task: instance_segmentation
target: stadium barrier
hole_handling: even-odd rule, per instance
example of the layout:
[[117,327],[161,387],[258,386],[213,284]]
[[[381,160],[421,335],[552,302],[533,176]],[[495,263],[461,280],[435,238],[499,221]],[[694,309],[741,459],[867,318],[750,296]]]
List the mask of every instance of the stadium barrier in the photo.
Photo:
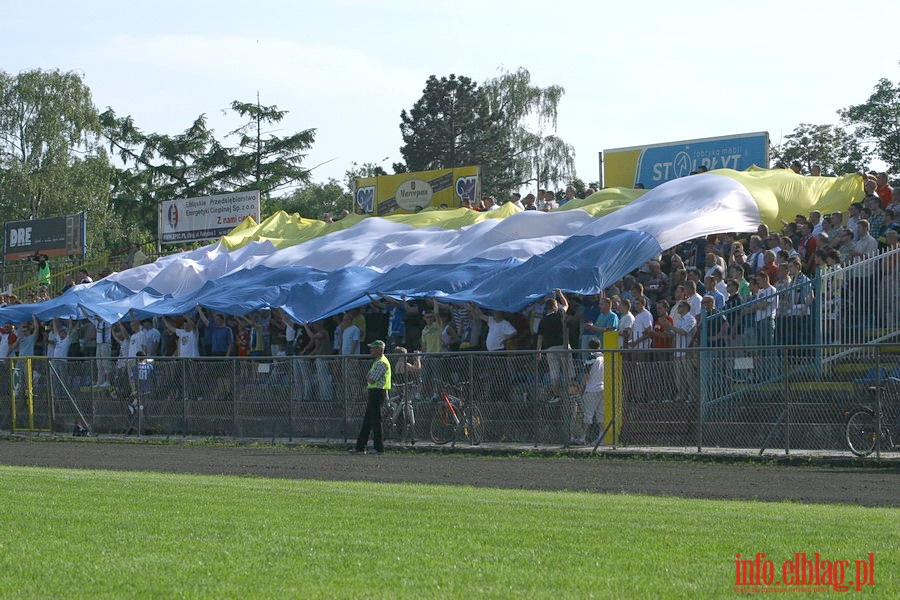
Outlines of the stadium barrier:
[[[17,432],[41,431],[65,433],[81,430],[92,433],[176,436],[222,436],[240,439],[315,439],[336,442],[354,440],[365,408],[364,376],[371,359],[365,356],[279,357],[127,360],[12,358],[0,372],[0,428]],[[891,412],[900,402],[900,345],[884,343],[869,345],[700,348],[662,350],[604,349],[605,379],[602,421],[589,427],[588,439],[616,446],[664,446],[690,448],[816,449],[844,450],[843,425],[846,411],[861,403],[870,403],[873,384]],[[424,355],[419,375],[398,376],[397,362],[412,355],[390,355],[396,380],[406,379],[405,393],[413,395],[416,440],[427,442],[442,390],[474,402],[481,409],[483,442],[565,446],[582,431],[581,383],[585,377],[585,350],[566,351],[470,352]],[[108,382],[101,381],[109,367],[113,367]]]

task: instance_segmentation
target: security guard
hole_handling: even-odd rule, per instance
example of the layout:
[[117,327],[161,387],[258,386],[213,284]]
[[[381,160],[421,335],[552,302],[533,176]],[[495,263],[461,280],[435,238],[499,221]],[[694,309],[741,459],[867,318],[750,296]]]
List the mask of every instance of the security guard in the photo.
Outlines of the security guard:
[[360,454],[364,453],[367,444],[370,430],[373,438],[374,454],[381,454],[383,450],[382,418],[381,414],[382,406],[387,397],[387,393],[391,388],[391,367],[388,359],[384,356],[385,342],[377,339],[369,345],[371,355],[374,360],[366,376],[367,390],[367,401],[365,415],[355,448],[350,450],[351,453]]

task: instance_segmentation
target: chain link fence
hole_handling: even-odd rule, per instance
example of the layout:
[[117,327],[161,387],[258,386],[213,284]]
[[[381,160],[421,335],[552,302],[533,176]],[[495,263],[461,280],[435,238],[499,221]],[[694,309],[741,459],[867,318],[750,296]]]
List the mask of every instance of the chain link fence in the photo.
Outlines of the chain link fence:
[[[619,446],[652,446],[840,450],[845,449],[844,414],[858,404],[873,404],[877,392],[890,412],[900,405],[900,346],[891,344],[858,346],[810,346],[706,348],[671,350],[604,350],[605,388],[600,414],[585,420],[586,398],[582,396],[586,351],[461,352],[436,355],[390,355],[396,386],[389,395],[392,408],[407,398],[414,412],[413,441],[430,442],[430,428],[446,393],[478,406],[483,442],[565,446],[586,429],[588,444],[602,435],[602,442]],[[0,428],[7,430],[69,432],[81,427],[92,433],[246,438],[352,440],[358,432],[365,406],[364,375],[370,363],[369,357],[282,357],[124,360],[10,358],[0,372],[4,393],[0,401]],[[403,433],[395,413],[385,408],[386,437],[399,440]]]

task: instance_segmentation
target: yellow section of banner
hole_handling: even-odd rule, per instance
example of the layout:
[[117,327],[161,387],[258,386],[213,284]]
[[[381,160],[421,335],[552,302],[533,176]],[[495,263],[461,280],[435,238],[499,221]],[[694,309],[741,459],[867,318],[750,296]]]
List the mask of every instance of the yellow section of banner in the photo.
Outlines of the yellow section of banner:
[[452,209],[461,207],[464,199],[475,203],[481,199],[480,166],[468,166],[448,169],[440,169],[357,179],[355,203],[363,212],[380,216],[415,213],[428,208],[439,208]]
[[604,151],[603,156],[604,187],[619,187],[632,188],[635,184],[635,178],[640,157],[644,149],[638,148],[638,149],[615,151]]

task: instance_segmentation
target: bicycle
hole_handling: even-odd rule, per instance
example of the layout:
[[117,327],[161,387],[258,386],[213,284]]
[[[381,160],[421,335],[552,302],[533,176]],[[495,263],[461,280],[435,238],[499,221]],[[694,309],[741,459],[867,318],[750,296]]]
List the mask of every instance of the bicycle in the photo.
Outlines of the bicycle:
[[[882,402],[878,402],[877,397],[874,406],[860,406],[847,413],[845,436],[849,449],[854,455],[862,457],[870,455],[876,448],[888,450],[899,445],[895,442],[900,441],[900,423],[889,418]],[[871,386],[867,389],[874,396],[879,392],[878,386]]]
[[413,403],[414,396],[413,383],[395,383],[391,391],[396,393],[390,394],[382,407],[382,430],[385,438],[396,438],[400,441],[408,440],[411,445],[415,445],[415,413]]
[[433,443],[440,445],[452,442],[451,446],[455,446],[456,441],[461,436],[472,445],[479,445],[483,438],[483,417],[479,408],[473,401],[465,399],[459,394],[467,382],[462,382],[455,384],[446,384],[458,393],[453,395],[442,390],[439,394],[440,403],[431,421],[430,428],[430,436]]

